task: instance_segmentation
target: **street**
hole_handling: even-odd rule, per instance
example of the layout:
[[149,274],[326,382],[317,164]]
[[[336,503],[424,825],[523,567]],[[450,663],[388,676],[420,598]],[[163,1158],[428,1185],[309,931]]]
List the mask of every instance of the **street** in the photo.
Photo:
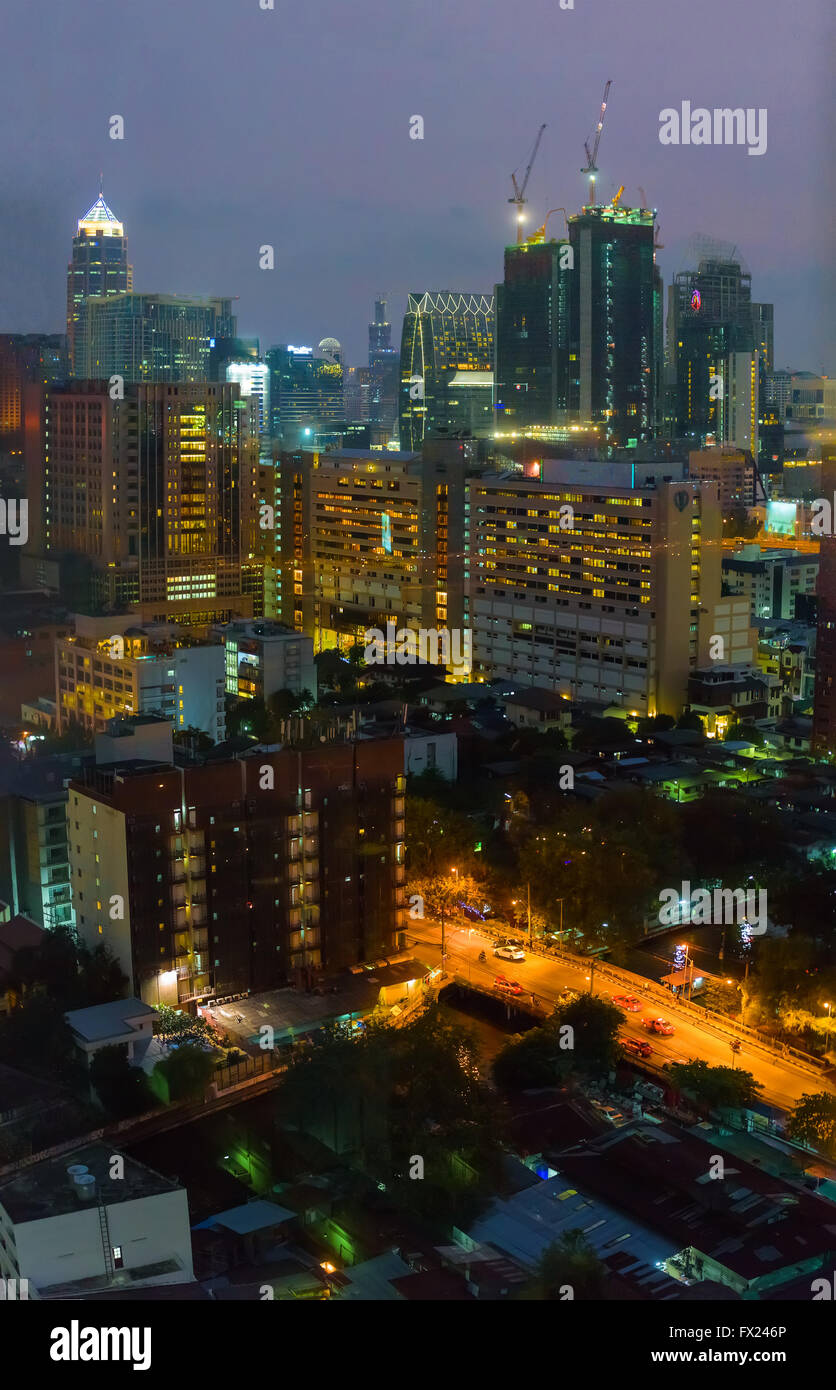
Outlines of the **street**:
[[[730,1048],[730,1039],[686,1005],[678,1005],[666,989],[655,985],[646,990],[647,980],[618,967],[621,984],[607,978],[596,962],[593,982],[595,995],[608,1000],[615,994],[634,994],[642,1000],[641,1012],[624,1014],[623,1034],[649,1042],[653,1050],[652,1061],[658,1064],[701,1058],[711,1065],[734,1065],[752,1073],[763,1088],[761,1098],[768,1104],[783,1110],[792,1109],[803,1094],[834,1089],[832,1082],[791,1060],[770,1055],[747,1036],[740,1034],[741,1050],[735,1057]],[[526,961],[517,963],[494,957],[491,941],[473,927],[445,926],[447,970],[483,987],[492,985],[495,977],[501,974],[520,983],[527,992],[533,992],[539,1000],[554,1004],[560,991],[567,985],[582,993],[590,989],[591,961],[576,962],[526,953]],[[409,949],[422,949],[429,961],[440,958],[441,924],[425,920],[406,933]],[[643,1017],[666,1017],[677,1030],[671,1038],[651,1034],[641,1025]],[[487,956],[485,964],[477,959],[483,949]]]

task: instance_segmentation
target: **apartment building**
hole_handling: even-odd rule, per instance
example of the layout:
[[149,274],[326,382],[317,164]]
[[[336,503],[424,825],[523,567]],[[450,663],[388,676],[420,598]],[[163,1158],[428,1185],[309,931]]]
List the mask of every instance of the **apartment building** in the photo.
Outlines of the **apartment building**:
[[225,659],[223,646],[183,635],[175,626],[130,627],[131,618],[94,618],[77,614],[75,634],[55,642],[55,677],[58,726],[64,729],[71,720],[96,733],[104,732],[109,720],[122,715],[159,715],[169,720],[178,731],[197,727],[218,743],[225,737]]
[[131,991],[146,1003],[186,1007],[198,1000],[279,987],[289,981],[308,981],[322,969],[337,970],[395,951],[404,927],[404,740],[395,739],[334,743],[303,751],[255,752],[182,766],[127,763],[91,770],[69,787],[70,854],[78,933],[87,945],[106,944],[129,977]]
[[278,691],[289,690],[298,695],[307,690],[316,700],[317,694],[317,671],[313,657],[313,642],[311,638],[278,622],[234,622],[222,630],[225,647],[226,693],[236,699],[255,698],[265,700]]
[[744,596],[749,600],[752,619],[794,619],[796,615],[796,601],[798,596],[815,595],[819,570],[819,556],[813,553],[766,549],[757,544],[748,544],[732,554],[724,555],[722,564],[724,588],[731,594]]
[[679,464],[607,463],[546,459],[520,473],[484,475],[468,483],[465,577],[473,645],[474,675],[555,689],[568,697],[617,705],[643,715],[680,712],[686,701],[689,672],[707,656],[720,595],[721,518],[716,482],[685,480]]

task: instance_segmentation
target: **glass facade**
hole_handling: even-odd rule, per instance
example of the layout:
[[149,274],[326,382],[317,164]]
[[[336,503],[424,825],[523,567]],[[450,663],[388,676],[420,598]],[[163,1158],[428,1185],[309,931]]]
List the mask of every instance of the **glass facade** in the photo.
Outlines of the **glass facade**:
[[[472,389],[463,384],[464,373],[479,373],[483,380],[474,380],[475,389],[488,386],[483,375],[494,371],[494,296],[451,292],[409,294],[401,342],[399,420],[400,446],[403,451],[417,451],[426,437],[459,431],[470,431],[474,408]],[[483,414],[476,405],[477,416]]]

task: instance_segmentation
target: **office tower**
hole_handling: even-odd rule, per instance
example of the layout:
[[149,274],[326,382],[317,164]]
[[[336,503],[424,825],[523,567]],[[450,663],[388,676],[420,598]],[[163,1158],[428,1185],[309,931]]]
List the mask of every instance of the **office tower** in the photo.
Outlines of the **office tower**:
[[375,303],[375,320],[369,326],[369,413],[366,417],[370,422],[390,430],[394,428],[397,420],[400,371],[399,351],[391,346],[391,326],[386,317],[387,301],[379,298]]
[[281,620],[312,637],[316,651],[336,646],[345,651],[364,640],[365,630],[395,623],[398,628],[459,630],[467,627],[464,594],[464,559],[465,479],[475,469],[473,441],[427,440],[422,454],[355,450],[284,454],[279,468],[286,581],[282,593]]
[[716,483],[684,481],[681,465],[603,463],[546,459],[527,474],[484,475],[468,484],[469,504],[466,560],[474,670],[484,678],[498,677],[553,688],[570,698],[602,702],[646,714],[678,714],[686,702],[688,674],[706,657],[720,596],[720,514]]
[[236,384],[126,385],[124,400],[111,400],[107,381],[31,388],[26,420],[26,467],[30,517],[30,547],[34,555],[56,557],[71,553],[88,567],[88,602],[141,608],[146,620],[195,622],[203,625],[251,615],[260,589],[260,565],[254,557],[258,482],[258,448],[255,398],[240,399]]
[[0,454],[22,457],[23,443],[22,405],[24,384],[32,382],[46,384],[65,379],[68,373],[66,340],[63,335],[15,334],[0,334]]
[[494,342],[494,296],[444,291],[409,295],[403,326],[400,359],[399,434],[401,451],[418,450],[425,439],[460,432],[474,432],[474,426],[487,435],[492,429],[492,402]]
[[226,366],[232,362],[257,363],[262,360],[260,352],[259,339],[250,337],[216,337],[209,345],[207,376],[210,381],[226,381]]
[[[108,945],[131,981],[129,988],[146,1002],[184,1006],[202,998],[275,988],[291,980],[310,983],[313,971],[336,970],[397,951],[404,926],[404,748],[402,738],[327,744],[308,751],[285,749],[179,767],[114,764],[69,784],[72,880],[78,898],[77,930],[85,945]],[[107,909],[114,893],[124,901],[124,916],[114,921]]]
[[236,699],[258,698],[265,702],[278,691],[290,691],[298,696],[307,690],[316,700],[318,691],[317,671],[313,657],[312,639],[282,624],[268,621],[253,622],[233,622],[223,629],[226,666],[226,693]]
[[266,359],[270,371],[271,435],[276,439],[281,439],[287,449],[311,440],[326,422],[339,422],[344,418],[343,377],[340,345],[336,339],[323,339],[318,348],[319,356],[315,356],[312,348],[306,346],[280,345],[267,350]]
[[789,401],[786,407],[786,417],[799,421],[836,420],[836,379],[821,376],[805,371],[792,373]]
[[571,296],[574,271],[571,267],[570,247],[567,241],[539,241],[534,238],[505,248],[504,281],[496,286],[496,334],[495,407],[497,427],[511,431],[527,427],[563,424],[568,421],[570,405],[569,350],[571,327]]
[[[817,593],[817,632],[815,681],[811,751],[818,756],[832,759],[836,751],[836,533],[831,510],[830,525],[820,539],[819,570]],[[821,484],[822,495],[832,507],[836,502],[836,456],[831,450],[822,457]]]
[[80,375],[76,361],[76,333],[82,309],[89,298],[124,294],[131,291],[133,282],[133,268],[128,262],[127,238],[123,227],[106,203],[101,193],[77,226],[77,233],[73,240],[72,257],[68,267],[67,292],[67,335],[70,373]]
[[[701,446],[710,435],[715,442],[728,442],[757,452],[750,441],[735,437],[737,429],[744,426],[748,414],[742,403],[747,366],[729,361],[733,355],[755,353],[754,312],[751,297],[751,277],[735,259],[718,250],[701,258],[696,271],[678,271],[669,292],[667,332],[668,336],[668,358],[676,381],[673,430],[677,438],[690,439]],[[730,402],[728,375],[735,377],[735,385]]]
[[766,303],[758,303],[752,302],[752,314],[754,349],[758,353],[760,374],[765,377],[773,372],[774,364],[774,305]]
[[87,380],[108,379],[116,373],[126,382],[173,383],[206,381],[209,375],[209,358],[212,340],[235,336],[236,326],[231,299],[205,298],[139,293],[87,298],[81,307],[76,330],[74,372],[76,378]]
[[372,369],[368,367],[349,367],[346,371],[345,378],[344,405],[346,422],[367,423],[370,419],[372,384]]
[[237,383],[241,396],[255,398],[257,411],[257,428],[259,436],[269,432],[270,410],[270,370],[266,363],[260,361],[242,360],[227,362],[225,368],[226,381]]
[[55,683],[58,726],[60,731],[73,721],[91,732],[102,733],[110,720],[123,715],[157,715],[169,720],[177,731],[198,728],[217,743],[225,737],[225,677],[223,644],[196,640],[164,625],[136,626],[132,616],[100,618],[77,614],[74,634],[55,641]]
[[785,370],[771,372],[767,377],[765,385],[765,399],[767,404],[773,406],[780,419],[784,419],[787,414],[787,407],[792,403],[792,389],[793,373]]
[[573,252],[570,374],[573,381],[571,404],[582,422],[604,422],[608,448],[631,447],[650,441],[657,429],[660,397],[661,345],[658,340],[660,282],[654,259],[654,211],[610,206],[589,206],[569,219],[569,240]]

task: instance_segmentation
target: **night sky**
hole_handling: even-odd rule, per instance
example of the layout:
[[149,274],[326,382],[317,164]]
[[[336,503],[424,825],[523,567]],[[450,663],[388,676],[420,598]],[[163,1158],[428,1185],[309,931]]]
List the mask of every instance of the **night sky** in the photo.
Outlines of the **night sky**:
[[[97,195],[100,169],[107,201],[126,226],[136,290],[238,296],[239,332],[277,343],[315,344],[326,334],[341,339],[349,364],[366,362],[366,327],[377,293],[388,293],[396,343],[407,290],[446,289],[489,292],[502,274],[502,246],[513,237],[510,171],[525,162],[540,123],[548,122],[529,187],[531,230],[555,204],[575,212],[585,196],[583,141],[594,129],[606,79],[614,80],[599,157],[601,200],[625,183],[624,204],[640,204],[639,184],[659,214],[664,282],[694,261],[688,245],[697,232],[738,246],[753,276],[753,298],[774,301],[776,366],[834,373],[833,160],[832,8],[822,0],[575,0],[575,10],[561,11],[558,0],[434,0],[421,6],[406,0],[274,0],[274,11],[262,11],[254,0],[5,0],[0,80],[3,139],[0,235],[0,331],[64,331],[67,265],[76,222]],[[664,147],[658,142],[659,112],[686,99],[695,106],[768,108],[768,150],[761,158],[742,147]],[[276,270],[258,270],[258,247],[275,245]],[[426,121],[424,142],[409,140],[409,118],[418,113]],[[108,139],[110,115],[125,117],[125,140]]]

